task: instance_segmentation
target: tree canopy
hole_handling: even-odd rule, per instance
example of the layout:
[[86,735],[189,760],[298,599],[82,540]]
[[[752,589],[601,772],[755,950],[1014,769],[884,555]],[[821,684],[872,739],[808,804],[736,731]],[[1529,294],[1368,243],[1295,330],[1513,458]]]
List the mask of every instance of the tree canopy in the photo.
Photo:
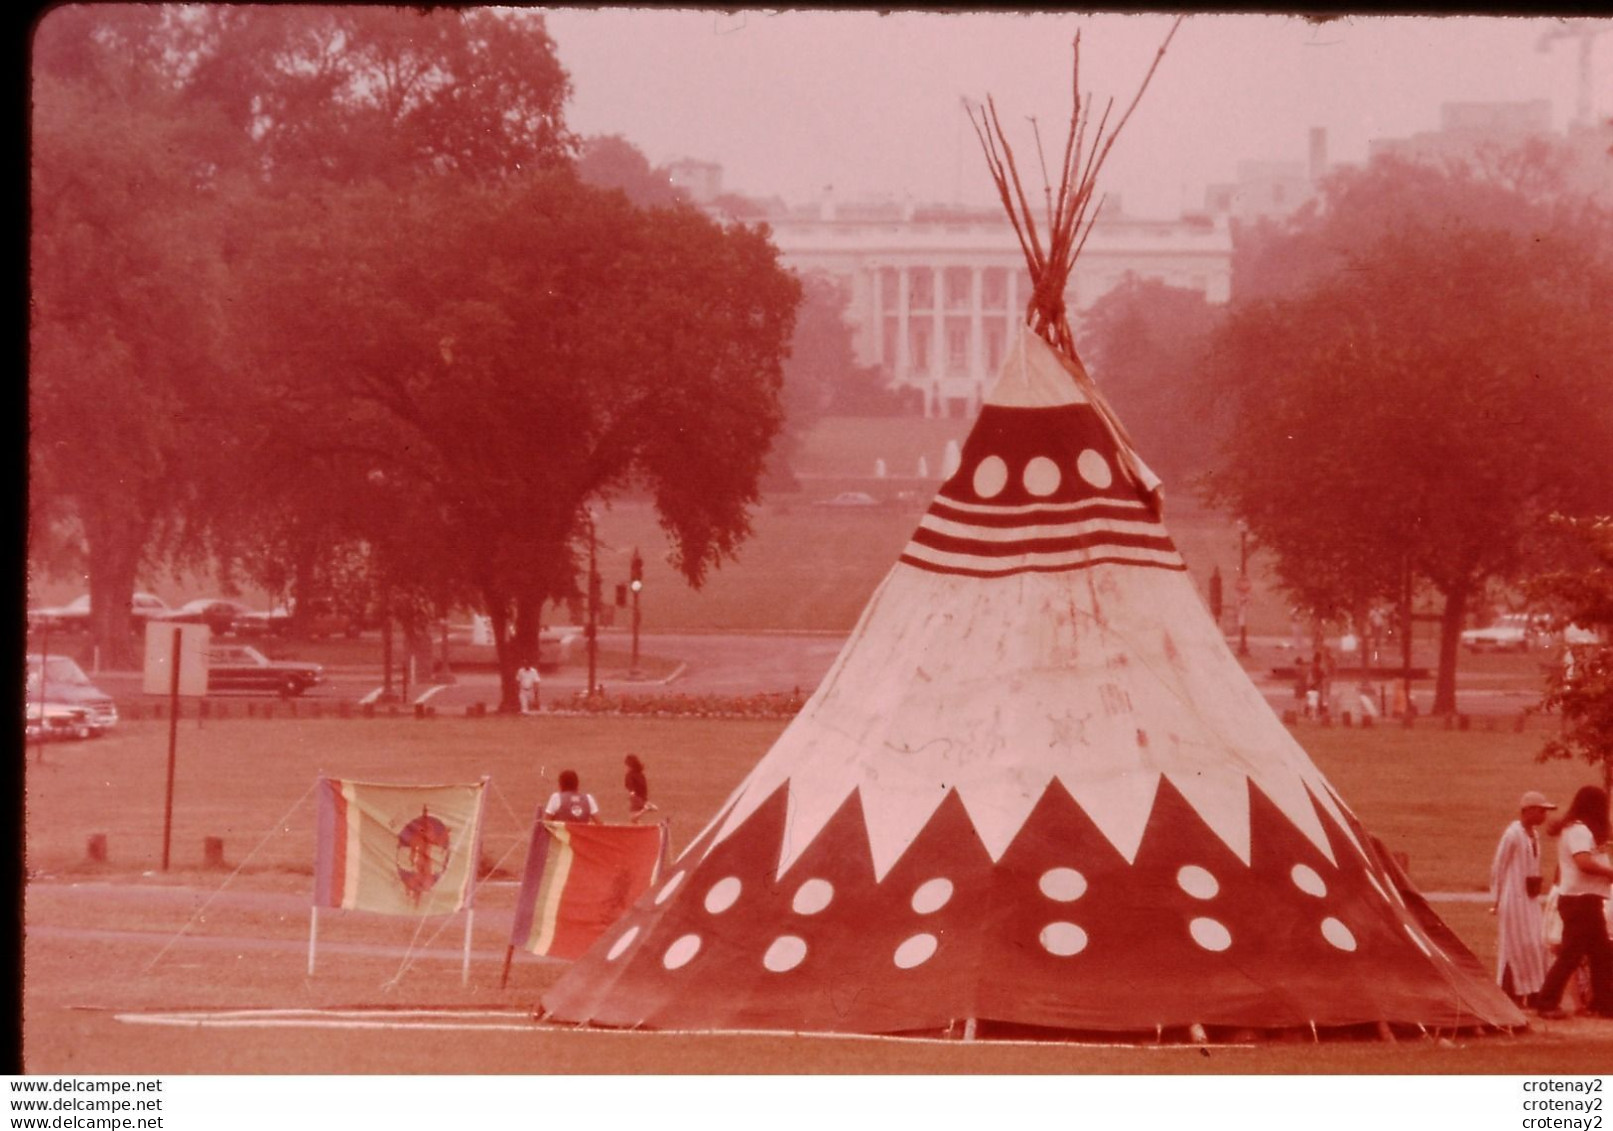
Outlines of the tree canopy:
[[1095,302],[1081,317],[1079,337],[1085,362],[1102,391],[1126,426],[1146,462],[1170,484],[1189,485],[1207,471],[1216,448],[1216,434],[1207,426],[1205,378],[1210,338],[1218,314],[1201,292],[1169,285],[1161,281],[1129,278]]
[[1326,210],[1298,227],[1288,257],[1325,247],[1337,265],[1303,279],[1281,295],[1239,304],[1216,339],[1216,380],[1230,416],[1225,462],[1213,481],[1213,494],[1247,519],[1259,541],[1277,553],[1281,581],[1306,608],[1323,617],[1338,616],[1397,593],[1407,569],[1444,598],[1435,711],[1454,711],[1457,647],[1465,615],[1489,579],[1517,579],[1538,521],[1553,508],[1578,513],[1605,502],[1608,482],[1584,472],[1613,447],[1613,414],[1605,394],[1613,373],[1608,334],[1613,322],[1613,278],[1605,252],[1558,212],[1459,174],[1387,162],[1335,185]]
[[[532,648],[542,602],[573,592],[577,541],[591,503],[638,490],[654,500],[684,577],[696,585],[744,540],[762,466],[781,421],[781,366],[800,294],[762,228],[716,224],[685,204],[642,209],[622,194],[583,183],[561,111],[570,86],[539,13],[491,10],[144,8],[60,8],[43,22],[36,50],[32,531],[83,536],[97,618],[125,609],[139,566],[159,549],[203,555],[275,589],[306,595],[357,561],[394,608],[473,603],[492,614],[509,682],[518,650]],[[129,649],[127,618],[96,625],[103,644]]]
[[[1555,610],[1557,623],[1566,630],[1562,662],[1550,671],[1540,707],[1562,713],[1563,729],[1547,740],[1540,753],[1541,760],[1579,758],[1601,769],[1604,787],[1613,786],[1613,516],[1582,517],[1553,516],[1552,525],[1573,544],[1576,559],[1563,567],[1542,573],[1529,580],[1529,596]],[[1568,633],[1574,629],[1591,639],[1577,639]]]

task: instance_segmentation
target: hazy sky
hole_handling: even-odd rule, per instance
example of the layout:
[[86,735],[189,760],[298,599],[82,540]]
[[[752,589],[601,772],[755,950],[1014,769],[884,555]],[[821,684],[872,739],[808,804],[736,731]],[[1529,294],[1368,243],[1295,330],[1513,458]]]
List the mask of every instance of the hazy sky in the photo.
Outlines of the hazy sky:
[[[659,164],[685,156],[722,164],[727,189],[807,201],[831,184],[840,198],[909,193],[919,201],[987,203],[995,199],[959,99],[994,96],[1018,153],[1032,152],[1027,116],[1036,116],[1050,153],[1060,150],[1070,109],[1070,39],[1082,30],[1082,90],[1127,103],[1170,25],[1171,16],[986,13],[738,12],[617,8],[552,10],[548,24],[576,87],[567,120],[581,134],[621,133]],[[1106,166],[1103,188],[1122,195],[1128,212],[1165,216],[1202,205],[1205,184],[1233,179],[1239,160],[1304,161],[1309,127],[1326,126],[1333,161],[1363,161],[1369,140],[1437,129],[1441,102],[1551,100],[1554,127],[1562,129],[1576,108],[1579,47],[1571,40],[1538,51],[1542,35],[1563,23],[1553,19],[1359,16],[1316,25],[1299,17],[1199,15],[1185,21],[1144,100]],[[1613,33],[1592,42],[1595,109],[1604,115],[1613,107]]]

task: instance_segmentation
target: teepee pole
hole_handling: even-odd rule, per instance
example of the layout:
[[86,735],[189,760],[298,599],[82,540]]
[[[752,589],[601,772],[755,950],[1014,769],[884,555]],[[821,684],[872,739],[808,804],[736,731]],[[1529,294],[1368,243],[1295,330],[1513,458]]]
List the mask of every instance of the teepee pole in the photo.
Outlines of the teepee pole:
[[468,985],[471,951],[472,930],[474,921],[474,906],[467,908],[463,945],[462,970],[462,985]]

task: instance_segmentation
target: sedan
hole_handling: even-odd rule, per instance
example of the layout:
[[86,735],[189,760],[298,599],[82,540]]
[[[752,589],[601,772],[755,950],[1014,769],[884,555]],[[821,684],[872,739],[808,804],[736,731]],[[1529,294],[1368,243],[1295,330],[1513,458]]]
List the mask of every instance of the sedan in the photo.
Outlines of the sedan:
[[75,661],[68,656],[28,654],[26,658],[25,698],[28,708],[28,727],[41,727],[46,731],[66,730],[81,738],[100,734],[117,723],[118,714],[114,700],[94,685]]
[[253,614],[253,610],[240,602],[222,598],[200,598],[187,602],[161,619],[182,623],[200,623],[208,625],[214,636],[223,635],[233,630],[242,619]]
[[[91,618],[91,601],[89,595],[85,594],[62,606],[29,609],[27,613],[27,625],[30,632],[45,629],[53,631],[88,631]],[[131,595],[130,612],[135,629],[141,629],[147,620],[161,620],[172,612],[164,601],[153,594],[138,592]]]
[[269,691],[288,698],[300,695],[323,679],[322,665],[306,662],[270,660],[255,648],[247,645],[228,645],[209,648],[208,692],[238,691]]

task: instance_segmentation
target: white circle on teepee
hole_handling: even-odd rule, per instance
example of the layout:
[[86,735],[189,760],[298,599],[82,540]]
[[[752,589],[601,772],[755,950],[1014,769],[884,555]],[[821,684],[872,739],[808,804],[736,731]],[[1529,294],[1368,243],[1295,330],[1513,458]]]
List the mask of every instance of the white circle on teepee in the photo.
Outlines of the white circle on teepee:
[[719,881],[710,888],[705,896],[704,905],[708,913],[717,914],[724,912],[736,902],[742,890],[742,883],[737,877],[729,876]]
[[1324,937],[1336,948],[1346,951],[1355,951],[1357,944],[1354,935],[1344,923],[1336,918],[1328,917],[1321,923],[1321,930]]
[[934,935],[926,933],[913,936],[907,939],[898,946],[893,957],[896,966],[903,969],[911,969],[924,963],[932,957],[938,946],[938,941]]
[[1177,881],[1182,890],[1192,897],[1203,900],[1211,899],[1219,893],[1219,883],[1207,869],[1196,865],[1185,865],[1177,873]]
[[606,955],[607,961],[613,961],[620,957],[632,944],[638,936],[640,928],[635,925],[622,934],[610,948]]
[[694,958],[701,948],[701,938],[694,934],[686,934],[673,942],[663,955],[662,964],[667,970],[675,970],[685,965]]
[[1082,451],[1077,460],[1077,469],[1082,478],[1091,486],[1100,490],[1108,488],[1113,483],[1113,472],[1108,460],[1100,453],[1092,449],[1087,449]]
[[985,458],[977,465],[973,477],[973,487],[977,496],[983,499],[993,498],[1000,494],[1006,485],[1008,477],[1008,469],[1004,460],[1000,457],[993,455]]
[[1061,902],[1072,902],[1079,899],[1087,891],[1087,882],[1083,874],[1073,868],[1063,867],[1055,867],[1042,874],[1038,882],[1039,889],[1047,898]]
[[912,897],[911,904],[914,911],[920,914],[929,914],[945,906],[953,894],[954,886],[950,880],[938,877],[925,882],[916,889]]
[[1303,864],[1296,864],[1291,871],[1291,878],[1297,888],[1310,895],[1323,898],[1327,893],[1326,883],[1316,871],[1307,865]]
[[1039,940],[1044,949],[1056,956],[1065,957],[1074,955],[1085,949],[1088,939],[1086,932],[1076,924],[1060,921],[1046,924],[1040,933]]
[[680,870],[668,880],[657,893],[654,900],[655,904],[660,905],[666,901],[680,885],[687,873]]
[[1195,942],[1204,949],[1219,952],[1229,948],[1232,940],[1230,933],[1224,925],[1212,918],[1200,917],[1192,920],[1189,926],[1190,933]]
[[1062,474],[1057,463],[1046,456],[1038,456],[1029,461],[1022,475],[1022,481],[1026,490],[1033,496],[1043,497],[1053,494],[1061,484]]
[[780,936],[770,945],[763,959],[764,968],[776,973],[786,972],[800,965],[807,953],[807,947],[804,940],[796,936]]
[[793,910],[800,915],[811,915],[819,912],[829,905],[834,895],[833,885],[828,881],[818,878],[808,880],[797,889],[792,901]]

